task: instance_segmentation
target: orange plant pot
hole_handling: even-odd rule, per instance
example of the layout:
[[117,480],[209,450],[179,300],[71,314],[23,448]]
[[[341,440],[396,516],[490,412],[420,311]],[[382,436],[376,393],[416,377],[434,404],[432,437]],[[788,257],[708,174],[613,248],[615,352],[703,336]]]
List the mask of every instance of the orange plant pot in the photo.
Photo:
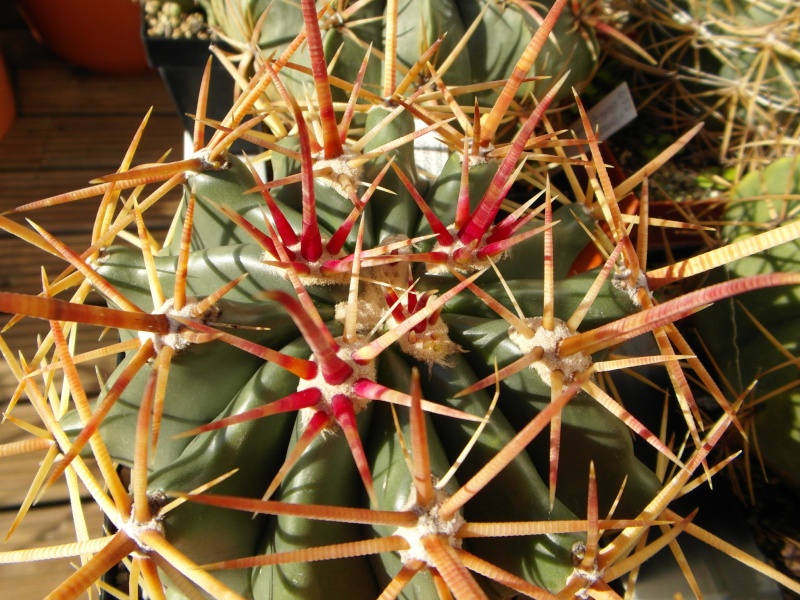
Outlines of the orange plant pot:
[[132,0],[18,0],[18,8],[36,38],[54,53],[72,64],[102,73],[131,74],[145,72],[148,68],[140,33],[140,4]]
[[15,98],[11,82],[2,54],[0,54],[0,139],[2,139],[10,127],[16,115],[16,111]]

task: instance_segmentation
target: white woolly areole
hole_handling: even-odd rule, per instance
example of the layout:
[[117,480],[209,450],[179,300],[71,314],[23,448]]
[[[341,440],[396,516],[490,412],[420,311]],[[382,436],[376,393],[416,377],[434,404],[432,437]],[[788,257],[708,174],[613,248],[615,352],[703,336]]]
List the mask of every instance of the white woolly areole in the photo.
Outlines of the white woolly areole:
[[630,269],[624,268],[615,273],[611,281],[614,288],[626,294],[635,306],[642,307],[638,297],[638,293],[640,289],[645,289],[647,293],[652,299],[652,294],[649,289],[646,274],[641,271],[636,279],[635,283],[631,284],[630,279],[632,273]]
[[192,154],[189,158],[196,158],[200,159],[202,165],[200,169],[197,171],[192,170],[186,171],[187,177],[192,178],[200,172],[226,170],[231,166],[228,160],[218,160],[212,161],[209,159],[211,151],[207,148],[204,148]]
[[323,169],[330,169],[332,173],[319,177],[315,177],[315,181],[323,186],[332,188],[345,198],[350,198],[346,188],[349,187],[356,188],[361,180],[362,174],[362,168],[358,166],[352,166],[349,162],[354,158],[361,155],[345,147],[343,154],[338,157],[331,159],[324,159],[321,153],[314,155],[314,170],[319,171]]
[[455,548],[462,548],[462,539],[455,536],[465,522],[459,511],[449,520],[442,520],[439,515],[439,508],[447,499],[447,494],[441,490],[436,489],[436,497],[433,505],[426,509],[413,505],[405,510],[410,510],[418,515],[418,522],[413,526],[402,526],[397,528],[395,534],[405,539],[409,546],[408,550],[399,551],[400,558],[404,565],[415,560],[421,561],[430,566],[434,566],[422,542],[423,537],[430,535],[438,535],[446,537],[448,544]]
[[[340,384],[331,384],[325,381],[322,373],[322,369],[318,369],[316,376],[309,380],[300,379],[298,384],[297,391],[301,391],[311,388],[318,389],[321,393],[321,398],[315,406],[302,409],[299,412],[300,423],[304,429],[315,413],[322,411],[333,417],[331,402],[336,395],[343,395],[348,398],[356,415],[368,405],[370,401],[357,395],[353,388],[354,384],[362,378],[375,381],[376,375],[376,367],[374,361],[364,365],[359,364],[352,360],[351,355],[356,349],[361,348],[360,344],[343,342],[341,338],[335,339],[340,347],[336,354],[352,368],[352,374]],[[313,356],[309,360],[316,362]]]
[[[485,152],[480,154],[475,155],[471,154],[467,156],[468,168],[472,168],[476,166],[488,163],[490,160],[486,158]],[[462,161],[463,163],[463,156]]]
[[[447,325],[440,319],[433,324],[428,324],[423,332],[410,331],[399,338],[398,343],[402,351],[412,357],[431,366],[435,364],[452,367],[452,361],[447,359],[454,353],[462,351],[461,347],[449,339]],[[356,321],[358,334],[365,335],[383,320],[382,326],[385,331],[394,329],[398,324],[388,311],[383,286],[364,280],[359,287],[359,294],[356,304],[357,317]],[[408,279],[408,266],[402,263],[391,265],[385,265],[378,267],[371,267],[364,272],[365,278],[383,282],[394,287],[399,296],[403,293],[402,286]],[[345,324],[349,307],[349,301],[342,301],[335,306],[335,319]],[[435,300],[433,295],[428,302]]]
[[[157,352],[164,346],[169,346],[177,351],[183,350],[191,344],[186,338],[181,335],[180,330],[184,327],[182,323],[170,318],[170,332],[161,336],[151,332],[139,332],[138,337],[143,342],[149,339],[153,342],[154,348]],[[193,302],[187,303],[181,310],[177,311],[173,310],[173,306],[174,300],[171,298],[166,300],[163,305],[153,310],[151,314],[162,314],[168,317],[175,316],[187,319],[195,320],[196,318],[192,313],[197,303]],[[213,314],[212,320],[217,315]]]
[[[511,250],[506,250],[497,255],[491,257],[491,260],[487,258],[478,258],[477,253],[478,249],[485,246],[485,236],[468,244],[464,244],[458,237],[458,230],[454,224],[447,227],[454,240],[451,246],[443,246],[437,241],[432,250],[434,252],[440,252],[447,255],[447,263],[435,263],[426,265],[429,273],[433,275],[445,275],[451,271],[456,271],[464,275],[470,275],[478,270],[491,268],[492,263],[496,263],[511,255]],[[468,251],[467,257],[459,260],[455,253]]]
[[595,583],[603,577],[606,569],[600,569],[596,560],[592,564],[591,568],[582,568],[581,564],[584,558],[586,550],[586,544],[583,542],[576,542],[571,549],[572,560],[574,567],[573,571],[567,578],[565,583],[568,584],[577,578],[581,579],[585,583],[584,587],[579,590],[575,593],[575,597],[585,599],[591,598],[590,591]]
[[[386,288],[391,286],[398,295],[402,295],[409,278],[409,266],[405,263],[395,263],[362,269],[355,309],[357,313],[356,325],[358,334],[366,335],[382,321],[388,309],[385,297]],[[341,323],[345,323],[350,306],[348,300],[337,303],[335,307],[335,319]],[[398,235],[389,237],[383,240],[382,244],[388,245],[408,238]],[[406,248],[400,248],[400,255],[411,251]]]
[[[435,364],[451,368],[455,364],[450,358],[454,353],[463,351],[461,347],[449,338],[447,325],[439,318],[433,325],[428,324],[423,332],[410,331],[398,339],[398,344],[403,352],[419,361],[431,366]],[[391,316],[387,321],[386,329],[390,330],[398,325]],[[431,301],[436,298],[432,296]]]
[[598,569],[594,569],[590,571],[582,569],[575,568],[572,575],[568,580],[576,576],[586,581],[586,585],[575,593],[575,597],[586,600],[595,597],[591,595],[592,586],[598,581],[601,580],[604,574],[604,570]]
[[[357,312],[356,327],[358,334],[366,334],[374,327],[375,327],[383,316],[386,309],[386,304],[381,286],[376,285],[369,282],[361,282],[355,309]],[[347,314],[349,307],[349,301],[345,300],[336,304],[335,309],[335,319],[342,324],[346,323]]]
[[541,316],[525,320],[535,332],[533,337],[527,338],[513,328],[509,328],[509,338],[523,352],[527,354],[540,347],[544,352],[542,358],[531,365],[545,384],[551,385],[551,373],[556,370],[560,371],[563,375],[564,387],[573,380],[576,374],[584,372],[592,366],[591,357],[579,352],[566,357],[559,357],[557,353],[559,342],[574,334],[563,320],[555,318],[553,331],[543,328]]
[[[451,269],[465,275],[469,275],[482,269],[486,269],[491,267],[492,262],[486,258],[480,259],[475,256],[475,252],[481,244],[483,238],[474,241],[468,245],[461,242],[458,237],[455,225],[454,224],[447,227],[454,239],[454,243],[449,246],[441,246],[438,240],[431,251],[445,253],[448,259],[446,263],[436,263],[427,265],[428,273],[436,275],[449,273]],[[469,251],[468,259],[464,261],[460,261],[455,257],[455,253],[465,249]],[[505,252],[500,255],[492,258],[495,263],[503,258],[507,254]]]
[[134,520],[132,515],[129,520],[122,525],[121,530],[126,534],[128,538],[132,540],[137,544],[139,552],[134,552],[134,554],[140,554],[140,557],[145,557],[146,554],[152,551],[152,548],[142,542],[140,538],[142,533],[148,531],[152,531],[164,535],[165,531],[161,518],[155,517],[144,523],[140,523]]
[[584,587],[575,592],[575,597],[586,600],[595,597],[591,595],[591,591],[595,583],[603,578],[605,571],[604,569],[598,569],[596,562],[591,570],[583,569],[575,567],[572,574],[567,579],[568,582],[576,577],[582,579],[585,583]]

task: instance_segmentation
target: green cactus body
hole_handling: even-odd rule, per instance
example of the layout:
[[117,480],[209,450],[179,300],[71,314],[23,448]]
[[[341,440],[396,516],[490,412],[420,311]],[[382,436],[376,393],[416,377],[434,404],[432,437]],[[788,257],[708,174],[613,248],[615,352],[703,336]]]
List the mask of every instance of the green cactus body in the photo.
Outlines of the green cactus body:
[[[271,180],[302,179],[260,194],[248,168],[231,156],[224,168],[191,174],[173,238],[154,260],[162,289],[174,287],[180,263],[186,260],[186,293],[200,300],[245,274],[210,317],[192,316],[198,335],[210,326],[248,342],[312,362],[248,355],[225,338],[176,349],[165,404],[182,403],[174,409],[165,406],[157,452],[151,460],[148,494],[152,497],[191,490],[238,467],[239,471],[214,490],[221,495],[258,499],[265,495],[283,505],[319,505],[407,511],[413,489],[401,436],[408,437],[408,416],[400,414],[400,433],[394,433],[393,408],[372,399],[388,390],[407,393],[413,368],[420,372],[422,394],[434,412],[427,419],[432,478],[441,478],[478,430],[476,421],[489,413],[493,394],[479,386],[461,397],[458,393],[492,376],[495,360],[502,369],[530,351],[509,338],[509,324],[471,295],[457,294],[377,355],[363,361],[355,356],[369,348],[368,336],[399,329],[460,282],[447,271],[478,276],[481,287],[502,303],[517,302],[524,316],[538,317],[548,296],[554,296],[556,317],[572,315],[596,279],[596,273],[566,278],[571,263],[589,241],[582,229],[594,221],[580,205],[566,206],[556,212],[552,236],[558,252],[554,267],[555,292],[544,291],[545,242],[530,218],[493,224],[523,146],[517,144],[503,160],[478,155],[465,159],[455,152],[432,182],[417,172],[414,147],[409,142],[352,170],[345,163],[414,132],[412,114],[399,108],[376,105],[364,119],[369,140],[331,160],[313,154],[313,168],[332,171],[309,182],[306,154],[311,152],[303,133],[280,141],[287,153],[273,152]],[[539,472],[548,470],[548,449],[535,446],[515,456],[482,491],[442,524],[460,547],[527,582],[553,590],[562,588],[574,569],[572,548],[582,538],[572,532],[504,538],[456,538],[464,522],[571,520],[586,510],[590,461],[597,465],[604,478],[600,509],[607,512],[626,478],[637,483],[624,492],[616,516],[633,518],[659,490],[658,480],[633,455],[630,436],[616,416],[585,395],[563,410],[565,448],[558,469],[571,481],[553,499]],[[315,521],[288,514],[258,517],[243,537],[235,534],[250,515],[190,501],[164,518],[168,539],[197,563],[208,564],[251,556],[276,556],[319,546],[359,543],[382,536],[420,535],[415,527]],[[347,597],[373,598],[408,564],[427,554],[412,550],[327,561],[307,561],[224,570],[220,579],[239,594],[255,598],[324,598],[345,572],[353,582]],[[526,368],[502,381],[496,408],[458,470],[435,496],[443,501],[474,476],[551,401],[552,391],[534,368]],[[144,368],[126,388],[100,429],[114,459],[129,466],[136,463],[131,427],[152,372]],[[113,246],[99,260],[98,273],[145,310],[153,310],[147,267],[135,251]],[[585,327],[599,326],[638,310],[625,293],[606,283],[585,319]],[[213,423],[291,399],[298,409],[213,430]],[[368,261],[385,243],[429,256],[431,262]],[[357,299],[348,298],[349,274],[357,244],[366,258]],[[358,200],[354,187],[378,183],[356,224],[342,230]],[[435,593],[433,578],[420,572],[403,597],[429,598]],[[337,367],[352,374],[339,377],[324,370],[336,361],[324,353],[335,347],[353,354]],[[228,529],[219,544],[210,542],[203,532],[212,521]],[[408,2],[400,6],[400,30],[411,15],[419,19],[419,7]],[[509,592],[504,586],[482,578],[483,591],[497,598]],[[508,7],[513,27],[528,28],[528,16]],[[184,401],[177,399],[193,377],[203,384]],[[63,420],[68,433],[81,429],[75,414]],[[454,201],[465,192],[469,220]],[[191,204],[190,239],[176,233],[187,226]],[[495,248],[520,235],[509,252]],[[341,236],[336,252],[319,248],[318,234],[325,249]],[[536,120],[531,118],[520,136],[530,136]],[[456,418],[446,411],[459,411],[473,421]],[[318,365],[323,375],[303,375]],[[301,304],[305,293],[314,305]]]

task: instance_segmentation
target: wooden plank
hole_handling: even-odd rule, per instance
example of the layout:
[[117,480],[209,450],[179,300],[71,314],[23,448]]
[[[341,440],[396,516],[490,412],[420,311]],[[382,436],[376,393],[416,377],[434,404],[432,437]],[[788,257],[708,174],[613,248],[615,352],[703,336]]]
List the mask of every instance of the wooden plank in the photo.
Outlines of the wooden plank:
[[[55,170],[44,173],[35,167],[31,169],[18,171],[11,175],[4,172],[0,178],[0,210],[8,210],[20,205],[58,194],[91,186],[89,182],[98,175],[98,170],[90,169]],[[91,202],[91,198],[73,203],[73,207],[81,203]],[[95,205],[99,200],[94,200]]]
[[[75,190],[91,187],[90,180],[98,175],[98,169],[61,169],[44,172],[35,170],[17,172],[12,177],[5,174],[0,175],[0,211],[6,211],[30,202]],[[38,210],[8,216],[14,220],[26,225],[25,218],[32,219],[39,225],[55,235],[90,231],[102,196],[95,196]],[[155,230],[168,228],[183,190],[179,187],[162,199],[146,212],[146,224]],[[150,192],[146,190],[139,198],[143,199]],[[155,190],[154,186],[148,190]]]
[[3,173],[3,171],[16,171],[22,169],[40,168],[47,139],[47,134],[51,126],[50,117],[30,118],[24,118],[16,117],[5,135],[0,141],[0,183],[4,177],[13,177],[13,175]]
[[156,114],[174,115],[176,110],[165,86],[156,72],[132,76],[101,75],[59,65],[30,68],[21,66],[15,71],[14,78],[20,116],[80,114],[85,115],[128,115],[141,116],[152,106]]
[[[74,558],[5,565],[0,565],[0,588],[4,600],[29,600],[43,598],[52,591],[75,570],[73,566],[79,564],[79,558]],[[74,542],[75,538],[71,511],[69,506],[55,506],[57,507],[38,508],[24,520],[21,526],[8,542],[0,545],[2,551],[21,549]],[[103,514],[94,507],[88,506],[85,511],[88,529],[97,537],[103,536]],[[0,517],[0,532],[6,531],[14,516],[11,512],[1,512]],[[92,598],[98,598],[95,592]],[[85,594],[80,598],[88,598]]]
[[[30,294],[37,294],[42,291],[41,274],[41,267],[45,270],[51,280],[64,270],[67,265],[66,261],[43,251],[33,248],[26,248],[22,251],[20,240],[10,236],[0,236],[0,289],[8,292]],[[90,234],[87,232],[78,234],[69,234],[60,237],[61,241],[76,250],[81,250],[87,246],[90,241]]]
[[[143,115],[123,116],[60,115],[17,118],[0,143],[0,171],[11,172],[6,176],[13,177],[16,172],[34,169],[48,170],[65,169],[93,169],[95,177],[116,171],[144,117]],[[134,164],[153,163],[168,151],[172,149],[172,156],[179,160],[182,153],[183,131],[180,119],[175,115],[152,115],[136,153]]]
[[[40,319],[24,318],[10,329],[2,333],[3,339],[18,359],[20,354],[28,361],[34,357],[38,348],[38,338],[46,336],[50,331],[48,322]],[[97,373],[104,378],[108,378],[116,366],[116,355],[77,365],[78,372],[86,393],[90,398],[96,396],[100,390]],[[102,329],[94,326],[83,325],[79,329],[78,337],[76,341],[76,353],[79,354],[106,347],[118,341],[113,332],[100,340]],[[2,361],[0,365],[0,398],[4,405],[11,397],[17,387],[17,381],[6,362]],[[60,389],[60,372],[55,379],[56,389]],[[1,328],[8,320],[4,315],[0,323]],[[51,350],[49,357],[53,355]]]
[[[16,513],[16,507],[21,505],[39,467],[40,462],[45,456],[46,450],[40,450],[2,458],[3,485],[0,489],[0,506],[5,511]],[[69,499],[66,481],[62,476],[38,500],[38,504],[55,504]],[[32,435],[24,431],[11,422],[7,421],[0,425],[0,445],[31,439]],[[31,424],[41,427],[41,422],[32,405],[26,402],[19,402],[10,413],[15,417]],[[99,481],[102,481],[99,470],[93,460],[87,460],[87,464]],[[0,528],[0,539],[6,536],[7,529]],[[81,494],[88,496],[88,492],[81,485]]]
[[[152,105],[155,109],[136,162],[152,162],[171,146],[178,158],[183,144],[180,120],[162,81],[155,72],[139,77],[104,76],[73,69],[43,50],[19,21],[12,24],[0,6],[0,41],[15,89],[19,114],[11,130],[0,143],[0,212],[31,201],[87,186],[90,179],[115,170],[142,117]],[[63,268],[64,263],[0,231],[0,290],[35,293],[41,289],[38,264],[44,264],[52,277]],[[0,596],[5,600],[26,600],[44,597],[73,572],[78,558],[0,566]],[[69,505],[34,507],[8,542],[0,545],[0,551],[72,542],[76,539]],[[90,231],[99,197],[14,217],[19,223],[31,217],[79,251],[89,243]],[[0,460],[0,507],[0,540],[4,537],[37,467],[44,454],[39,451]],[[15,354],[21,350],[27,358],[35,352],[37,335],[45,335],[50,327],[45,320],[25,319],[2,335]],[[154,207],[147,219],[156,225],[168,226],[180,195],[175,193],[170,200]],[[4,362],[0,359],[0,408],[4,410],[17,382]],[[79,352],[111,343],[97,341],[98,329],[85,327],[80,337]],[[88,395],[93,396],[99,390],[93,364],[79,367]],[[0,443],[31,437],[9,422],[0,425]],[[102,515],[95,506],[86,505],[91,534],[102,536]],[[22,400],[12,414],[35,423],[39,421],[30,404]],[[49,490],[43,500],[51,502],[67,497],[63,479]],[[98,365],[105,377],[115,368],[114,356]],[[0,329],[8,320],[1,318]]]
[[[42,165],[43,169],[83,168],[106,169],[106,173],[116,171],[144,117],[138,115],[131,117],[123,116],[51,117],[52,126],[44,151]],[[150,116],[143,136],[136,152],[134,164],[139,164],[155,162],[169,150],[174,161],[182,158],[183,132],[182,124],[176,115],[155,115]]]

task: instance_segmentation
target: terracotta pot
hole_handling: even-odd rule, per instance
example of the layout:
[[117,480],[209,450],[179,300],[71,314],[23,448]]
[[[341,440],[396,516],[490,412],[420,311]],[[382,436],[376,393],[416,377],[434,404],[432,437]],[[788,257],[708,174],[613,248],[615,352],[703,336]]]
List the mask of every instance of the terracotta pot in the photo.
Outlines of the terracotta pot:
[[18,7],[36,39],[57,55],[72,64],[102,73],[134,74],[146,71],[148,67],[140,35],[139,24],[140,4],[133,0],[18,0]]
[[2,54],[0,54],[0,138],[1,140],[10,127],[16,114],[16,110],[15,99],[10,78],[4,62]]

